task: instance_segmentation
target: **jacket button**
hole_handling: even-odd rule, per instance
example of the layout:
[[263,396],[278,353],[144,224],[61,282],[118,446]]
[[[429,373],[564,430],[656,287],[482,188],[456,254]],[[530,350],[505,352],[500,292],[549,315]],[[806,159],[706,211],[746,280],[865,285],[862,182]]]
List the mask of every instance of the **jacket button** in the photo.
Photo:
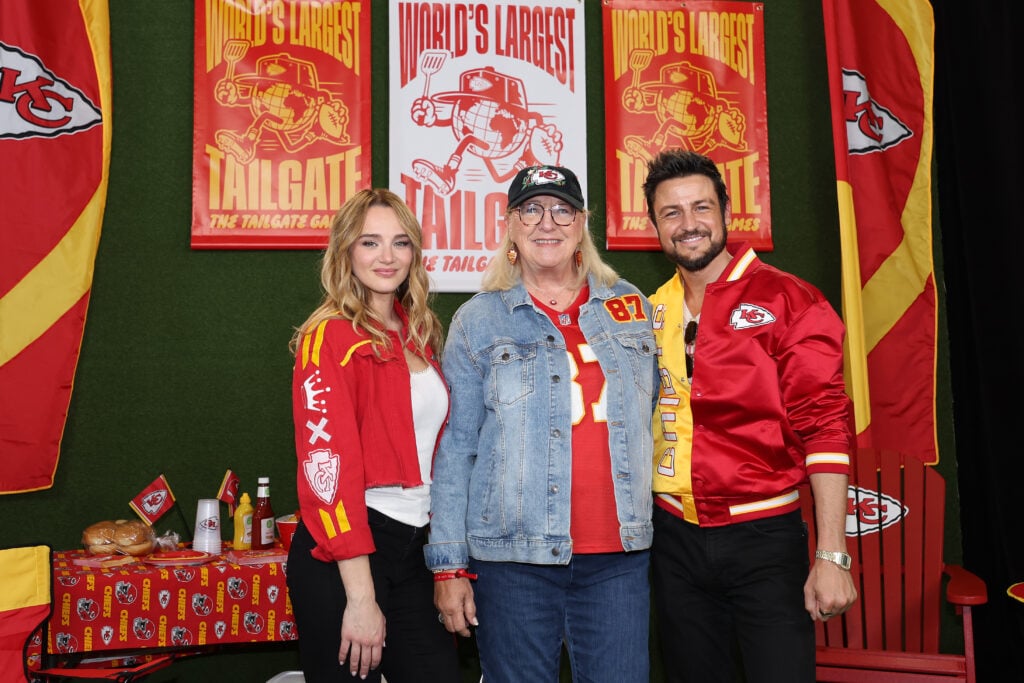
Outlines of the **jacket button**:
[[552,376],[552,382],[557,384],[558,383],[560,382],[560,376],[556,375]]
[[559,488],[557,485],[553,485],[551,488],[551,493],[553,494],[557,494],[559,490]]
[[553,556],[557,556],[560,554],[560,550],[556,547],[557,548],[552,548],[551,553]]
[[554,429],[551,434],[553,438],[559,438],[560,436],[560,430],[556,429]]
[[506,352],[502,354],[501,359],[505,361],[507,361],[509,358],[509,354]]

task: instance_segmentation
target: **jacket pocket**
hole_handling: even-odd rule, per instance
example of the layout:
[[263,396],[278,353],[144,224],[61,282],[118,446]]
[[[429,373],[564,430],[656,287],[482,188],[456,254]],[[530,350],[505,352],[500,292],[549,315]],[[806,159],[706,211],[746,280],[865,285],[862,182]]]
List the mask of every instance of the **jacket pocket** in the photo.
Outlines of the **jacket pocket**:
[[495,404],[512,404],[531,394],[534,390],[537,349],[533,346],[525,347],[509,343],[499,343],[494,346],[490,353],[491,376],[492,380],[491,393]]
[[621,332],[614,335],[614,339],[622,348],[625,356],[629,363],[629,368],[633,376],[633,380],[638,390],[642,391],[645,398],[652,397],[656,388],[655,384],[656,344],[653,333],[648,330],[632,332]]

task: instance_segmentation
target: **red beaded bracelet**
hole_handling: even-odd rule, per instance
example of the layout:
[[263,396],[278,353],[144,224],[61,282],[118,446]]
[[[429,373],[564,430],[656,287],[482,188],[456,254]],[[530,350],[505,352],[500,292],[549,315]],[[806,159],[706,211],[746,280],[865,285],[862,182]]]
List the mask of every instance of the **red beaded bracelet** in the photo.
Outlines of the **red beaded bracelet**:
[[433,577],[434,581],[437,582],[460,578],[465,578],[473,580],[477,579],[477,575],[469,572],[465,569],[461,568],[454,570],[443,570],[434,572]]

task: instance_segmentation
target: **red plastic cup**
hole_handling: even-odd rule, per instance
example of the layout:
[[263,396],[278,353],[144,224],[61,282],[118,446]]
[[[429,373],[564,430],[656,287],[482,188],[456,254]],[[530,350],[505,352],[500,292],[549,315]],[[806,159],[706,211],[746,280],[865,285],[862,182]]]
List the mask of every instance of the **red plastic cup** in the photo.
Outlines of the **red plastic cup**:
[[277,528],[278,536],[282,545],[285,550],[289,550],[294,535],[298,524],[298,516],[295,512],[291,514],[278,517],[275,520]]

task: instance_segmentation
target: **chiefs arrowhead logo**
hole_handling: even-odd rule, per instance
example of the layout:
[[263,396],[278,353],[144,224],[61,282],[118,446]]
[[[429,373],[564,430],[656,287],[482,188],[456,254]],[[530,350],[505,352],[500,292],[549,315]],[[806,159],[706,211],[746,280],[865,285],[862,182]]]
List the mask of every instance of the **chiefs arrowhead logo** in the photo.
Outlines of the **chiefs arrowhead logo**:
[[54,137],[85,130],[102,122],[101,112],[84,94],[49,71],[38,57],[24,52],[16,47],[0,42],[0,138]]
[[756,305],[745,303],[740,303],[742,304],[731,312],[729,321],[732,327],[737,330],[750,328],[764,325],[772,323],[776,320],[775,316],[766,309]]
[[168,497],[168,492],[164,489],[160,489],[145,496],[142,501],[142,506],[145,512],[151,516],[153,516],[163,508],[164,504]]
[[302,464],[302,470],[311,489],[321,501],[329,505],[335,500],[340,473],[340,457],[329,450],[321,449],[309,452],[306,459]]
[[867,489],[850,485],[848,489],[848,507],[846,521],[846,536],[853,536],[864,535],[878,532],[886,528],[899,523],[910,513],[909,508],[900,501],[892,496]]
[[843,69],[843,83],[844,111],[849,154],[866,154],[887,149],[912,136],[912,131],[891,112],[880,104],[872,99],[869,92],[867,81],[863,75],[855,71]]

